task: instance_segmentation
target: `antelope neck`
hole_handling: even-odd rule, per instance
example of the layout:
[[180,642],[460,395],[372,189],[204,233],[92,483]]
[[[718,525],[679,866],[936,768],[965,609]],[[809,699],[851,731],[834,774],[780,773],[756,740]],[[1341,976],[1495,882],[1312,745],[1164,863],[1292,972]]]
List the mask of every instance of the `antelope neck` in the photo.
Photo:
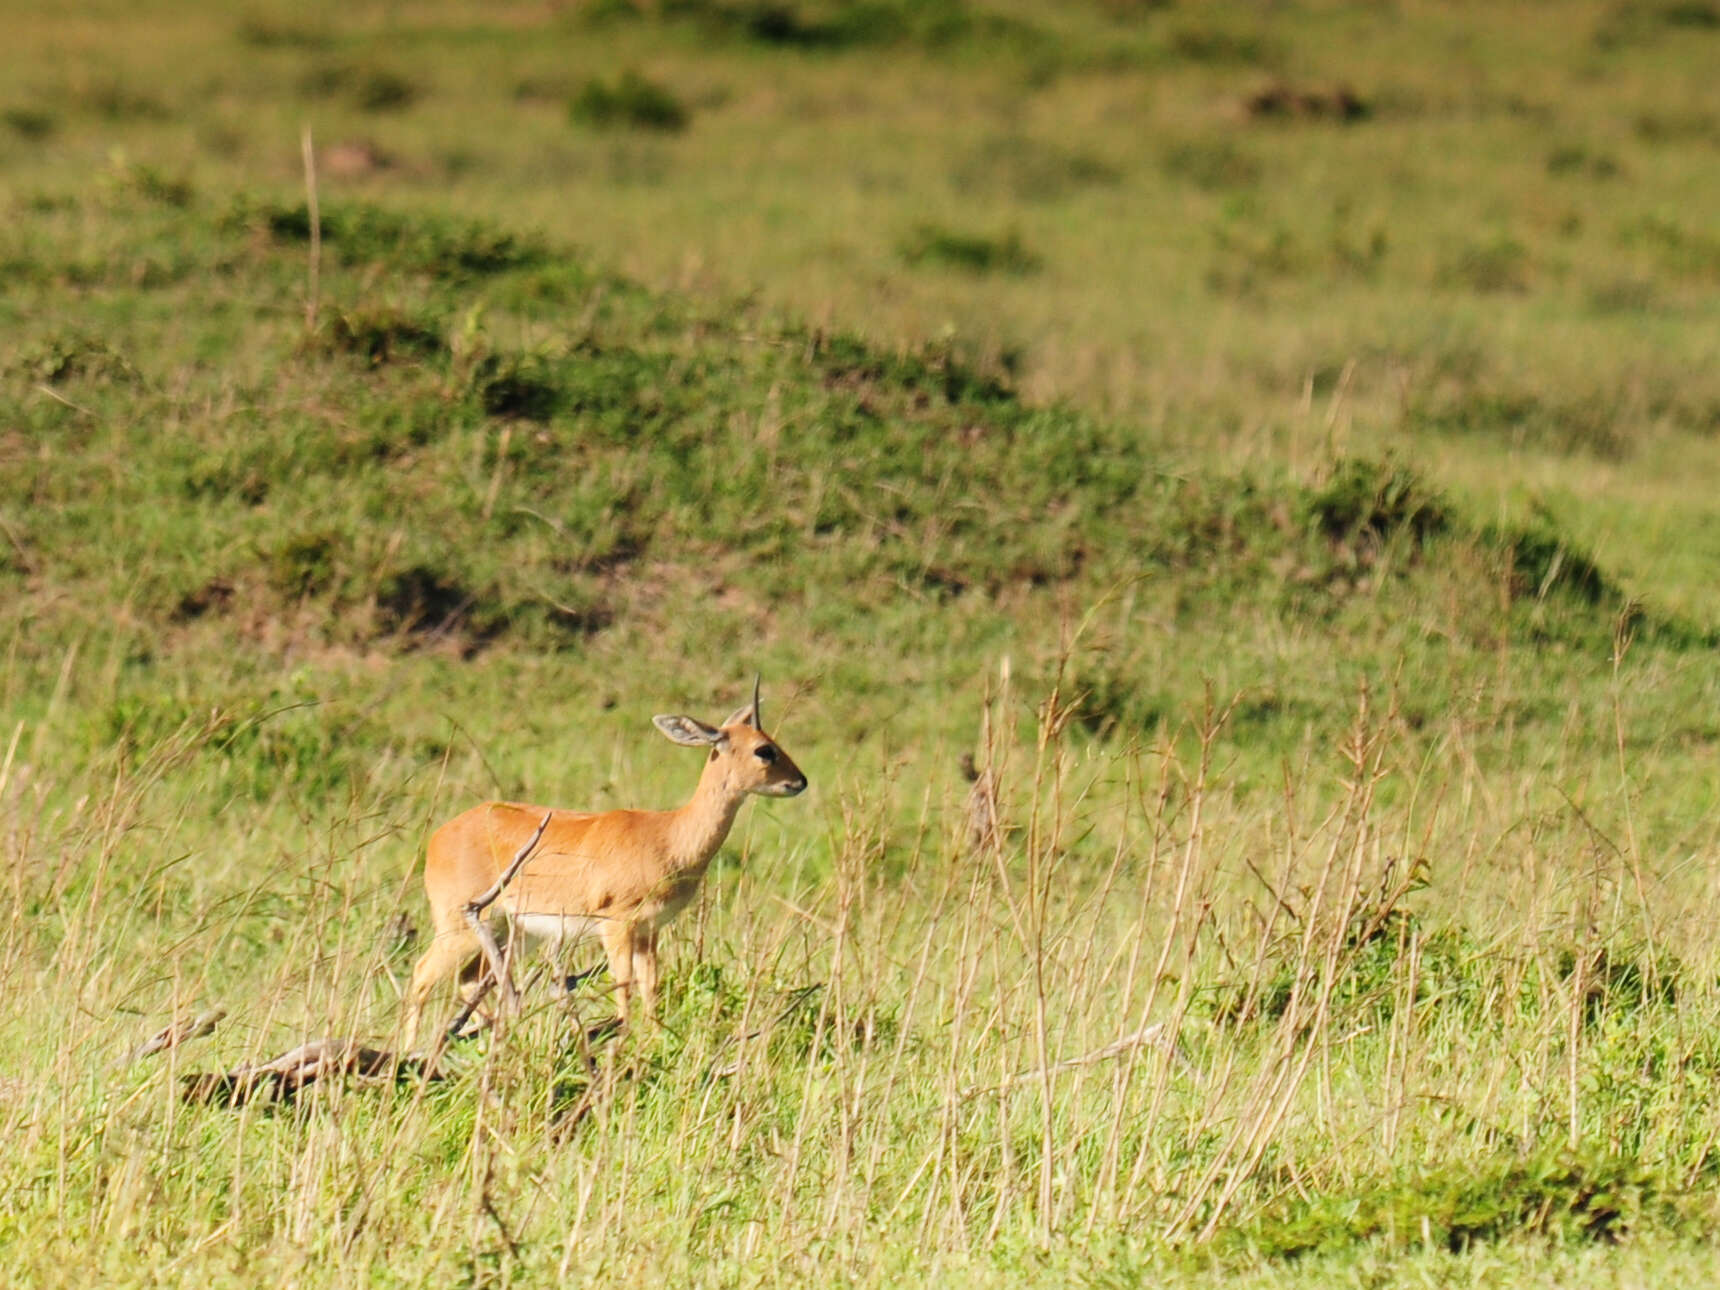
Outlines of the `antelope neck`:
[[729,781],[727,757],[707,762],[693,797],[686,803],[673,811],[669,837],[672,863],[679,869],[702,865],[711,858],[727,837],[745,795],[744,791],[732,788]]

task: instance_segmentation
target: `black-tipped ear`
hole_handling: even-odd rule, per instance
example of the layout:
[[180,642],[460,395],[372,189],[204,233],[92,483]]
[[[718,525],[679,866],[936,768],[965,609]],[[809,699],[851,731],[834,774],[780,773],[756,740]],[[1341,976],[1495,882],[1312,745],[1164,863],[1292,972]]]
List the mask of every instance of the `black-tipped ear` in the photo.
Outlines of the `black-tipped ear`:
[[668,738],[674,742],[686,746],[713,746],[724,742],[726,738],[722,731],[688,716],[657,714],[652,719],[654,725]]

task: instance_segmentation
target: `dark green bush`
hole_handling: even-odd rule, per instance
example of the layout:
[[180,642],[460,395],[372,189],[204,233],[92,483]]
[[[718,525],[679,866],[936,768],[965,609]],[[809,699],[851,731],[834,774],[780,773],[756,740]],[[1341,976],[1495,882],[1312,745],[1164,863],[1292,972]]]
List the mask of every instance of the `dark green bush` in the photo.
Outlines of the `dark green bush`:
[[1451,519],[1444,499],[1408,467],[1356,458],[1339,459],[1325,485],[1307,497],[1307,512],[1318,531],[1330,539],[1352,541],[1361,537],[1383,542],[1405,532],[1417,545],[1447,529]]
[[1038,271],[1042,266],[1042,259],[1024,245],[1017,231],[1011,230],[1000,237],[962,232],[930,224],[921,224],[903,242],[900,248],[903,258],[912,265],[933,264],[979,274],[1000,273],[1024,275]]
[[[320,231],[323,244],[347,264],[379,263],[443,278],[490,275],[541,264],[549,259],[547,248],[536,239],[506,232],[484,222],[437,215],[404,215],[367,203],[334,203],[320,210]],[[230,226],[256,227],[277,240],[309,241],[312,226],[306,204],[278,204],[241,199],[227,218]]]
[[1466,1158],[1446,1166],[1412,1168],[1390,1178],[1378,1179],[1345,1195],[1300,1196],[1280,1204],[1223,1239],[1224,1246],[1277,1260],[1338,1252],[1365,1242],[1381,1242],[1393,1250],[1420,1248],[1429,1241],[1457,1254],[1479,1243],[1521,1235],[1547,1235],[1573,1240],[1617,1242],[1642,1225],[1677,1224],[1676,1185],[1639,1158],[1595,1153],[1573,1154],[1562,1148],[1545,1148],[1528,1156],[1505,1155],[1493,1161]]
[[311,347],[324,353],[351,355],[374,367],[412,357],[426,358],[444,354],[448,348],[439,328],[428,321],[407,314],[396,308],[383,306],[332,311],[312,340]]
[[593,77],[569,102],[569,115],[574,122],[598,128],[629,128],[673,133],[684,130],[690,122],[690,110],[670,90],[632,70],[626,70],[612,83]]

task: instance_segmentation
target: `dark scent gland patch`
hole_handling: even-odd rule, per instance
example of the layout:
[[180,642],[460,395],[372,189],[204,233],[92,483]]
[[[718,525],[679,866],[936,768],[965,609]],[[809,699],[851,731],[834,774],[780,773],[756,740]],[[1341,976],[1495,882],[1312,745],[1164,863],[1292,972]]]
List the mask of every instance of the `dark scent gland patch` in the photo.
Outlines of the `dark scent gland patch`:
[[718,749],[713,747],[710,752],[708,758],[709,761],[715,761],[718,756]]

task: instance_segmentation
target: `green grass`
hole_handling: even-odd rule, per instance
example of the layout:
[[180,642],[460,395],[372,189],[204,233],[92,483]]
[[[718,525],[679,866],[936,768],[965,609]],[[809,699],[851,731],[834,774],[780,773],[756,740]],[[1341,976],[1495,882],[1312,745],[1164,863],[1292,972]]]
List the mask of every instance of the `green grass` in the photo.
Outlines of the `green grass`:
[[[9,1284],[520,1284],[641,1277],[691,1284],[1646,1284],[1712,1278],[1720,944],[1716,937],[1716,466],[1712,6],[1611,4],[1484,10],[1027,3],[309,7],[232,13],[191,2],[161,12],[19,13],[0,65],[0,649],[0,1052],[0,1276]],[[426,918],[415,872],[428,828],[489,795],[601,808],[677,801],[697,769],[650,730],[652,712],[730,710],[761,670],[768,723],[813,781],[803,799],[750,805],[700,901],[669,931],[662,1025],[582,1050],[578,1027],[609,1011],[601,977],[566,1004],[537,984],[521,1023],[456,1049],[446,1081],[318,1085],[287,1107],[183,1105],[179,1080],[331,1034],[387,1039]],[[219,1004],[230,1016],[212,1036],[135,1064],[126,1055],[170,1018]],[[307,124],[319,164],[314,216],[300,143]]]

